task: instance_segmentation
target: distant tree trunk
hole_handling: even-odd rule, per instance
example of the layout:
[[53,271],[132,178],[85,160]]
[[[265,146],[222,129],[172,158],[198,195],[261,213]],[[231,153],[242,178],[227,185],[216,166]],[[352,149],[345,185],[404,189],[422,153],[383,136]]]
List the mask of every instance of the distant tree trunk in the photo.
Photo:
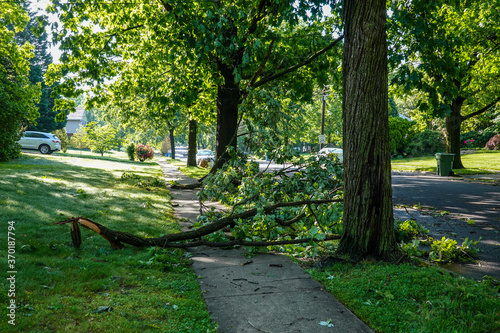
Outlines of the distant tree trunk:
[[175,140],[174,133],[175,129],[174,127],[170,127],[168,131],[169,131],[169,137],[171,145],[171,158],[174,159],[175,159]]
[[451,113],[446,118],[446,149],[447,153],[455,154],[453,164],[453,169],[460,169],[464,168],[461,160],[460,149],[461,140],[460,139],[461,129],[461,125],[463,120],[461,114],[461,110],[463,103],[465,99],[459,97],[453,100],[451,107]]
[[343,63],[343,112],[344,134],[344,197],[343,230],[338,252],[358,258],[369,257],[392,260],[399,254],[395,237],[392,204],[391,172],[388,131],[388,86],[386,24],[386,0],[345,0],[344,11],[345,33]]
[[240,103],[241,93],[239,86],[235,83],[233,71],[233,68],[219,61],[218,64],[219,71],[224,79],[224,82],[218,86],[217,99],[217,123],[216,146],[216,159],[218,162],[214,169],[216,169],[225,163],[229,158],[226,153],[226,147],[229,146],[236,148],[237,146],[235,135],[238,127],[238,107]]
[[187,166],[196,166],[196,157],[197,151],[196,147],[197,139],[197,124],[196,120],[190,118],[189,123],[189,128],[188,147],[188,151]]

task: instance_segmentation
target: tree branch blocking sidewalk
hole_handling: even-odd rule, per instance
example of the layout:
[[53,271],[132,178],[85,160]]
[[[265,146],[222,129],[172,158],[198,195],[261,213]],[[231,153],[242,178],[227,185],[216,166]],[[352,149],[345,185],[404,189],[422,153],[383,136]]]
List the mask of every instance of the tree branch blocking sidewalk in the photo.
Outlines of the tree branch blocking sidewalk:
[[[203,240],[200,238],[223,229],[233,224],[235,220],[244,219],[248,219],[258,214],[258,209],[254,208],[241,213],[232,214],[195,230],[191,231],[176,233],[154,238],[146,238],[135,235],[131,233],[113,230],[83,217],[77,217],[54,223],[57,224],[65,224],[72,223],[71,236],[73,245],[78,248],[81,244],[80,225],[97,233],[107,240],[114,249],[120,249],[124,247],[123,243],[138,247],[157,246],[165,248],[167,247],[184,248],[204,245],[216,247],[223,247],[239,245],[254,246],[265,246],[306,243],[311,242],[326,241],[340,239],[340,235],[325,235],[320,238],[304,238],[268,241],[249,241],[241,239],[234,239],[229,241],[217,242]],[[279,208],[284,207],[341,202],[341,199],[327,199],[323,200],[311,200],[295,202],[280,203],[268,206],[264,208],[264,212],[268,214]],[[301,219],[296,219],[295,223]],[[186,243],[182,241],[192,241]],[[283,223],[284,226],[289,223]]]

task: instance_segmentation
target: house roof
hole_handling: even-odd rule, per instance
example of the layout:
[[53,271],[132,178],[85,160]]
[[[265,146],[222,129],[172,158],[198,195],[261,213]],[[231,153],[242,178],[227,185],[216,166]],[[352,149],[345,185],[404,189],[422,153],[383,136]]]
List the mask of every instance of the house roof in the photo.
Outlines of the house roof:
[[81,120],[85,118],[85,109],[80,107],[75,109],[76,111],[68,114],[67,119],[69,120]]

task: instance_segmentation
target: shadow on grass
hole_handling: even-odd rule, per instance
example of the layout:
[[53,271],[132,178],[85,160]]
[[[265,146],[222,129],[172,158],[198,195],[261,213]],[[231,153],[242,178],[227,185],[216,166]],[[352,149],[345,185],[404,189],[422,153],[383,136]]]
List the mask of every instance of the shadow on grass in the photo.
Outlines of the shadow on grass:
[[[130,247],[117,251],[113,250],[107,241],[92,231],[82,229],[82,246],[77,249],[72,246],[68,225],[54,225],[53,223],[74,216],[84,216],[113,229],[130,232],[145,237],[153,237],[179,231],[179,226],[172,214],[169,191],[164,187],[139,187],[121,179],[121,173],[134,171],[134,165],[122,161],[94,161],[92,167],[82,167],[90,164],[71,157],[43,156],[32,154],[8,163],[0,163],[0,219],[5,230],[0,233],[0,244],[7,244],[7,224],[16,227],[11,236],[15,237],[16,303],[16,330],[30,332],[42,332],[71,331],[78,332],[101,331],[114,331],[143,332],[149,325],[164,332],[180,332],[184,327],[193,326],[193,331],[214,332],[194,274],[187,264],[156,263],[165,253]],[[142,178],[160,171],[157,165],[152,164],[136,170]],[[13,331],[4,319],[0,324],[0,332]],[[0,303],[7,304],[11,301],[6,292],[0,294]],[[7,259],[7,246],[0,246],[0,255]],[[176,252],[169,255],[180,262],[183,252]],[[8,281],[4,279],[0,283],[1,290],[8,290]],[[169,288],[170,283],[182,284],[182,290]]]

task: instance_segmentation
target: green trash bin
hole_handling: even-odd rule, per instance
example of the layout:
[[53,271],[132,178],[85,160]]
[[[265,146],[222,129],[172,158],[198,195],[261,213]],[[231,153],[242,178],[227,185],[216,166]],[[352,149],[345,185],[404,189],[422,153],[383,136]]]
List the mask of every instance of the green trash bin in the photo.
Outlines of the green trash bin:
[[436,153],[438,154],[435,154],[437,162],[437,172],[439,176],[448,176],[452,175],[453,162],[455,154],[440,153]]

